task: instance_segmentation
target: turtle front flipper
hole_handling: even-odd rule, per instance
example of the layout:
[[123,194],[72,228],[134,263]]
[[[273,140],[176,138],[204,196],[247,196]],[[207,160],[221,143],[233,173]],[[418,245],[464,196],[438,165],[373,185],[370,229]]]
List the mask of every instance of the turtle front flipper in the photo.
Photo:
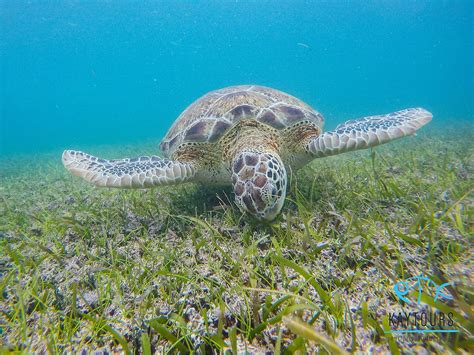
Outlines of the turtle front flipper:
[[97,186],[105,187],[128,188],[144,188],[162,185],[178,184],[184,182],[191,181],[195,175],[196,171],[192,164],[165,159],[157,156],[144,156],[132,159],[106,160],[79,151],[67,150],[63,152],[62,161],[65,167],[73,174]]
[[356,120],[350,120],[339,126],[333,131],[326,132],[321,135],[310,140],[306,148],[315,158],[328,156],[355,150],[363,149],[386,143],[393,140],[406,136],[414,134],[420,128],[432,120],[432,114],[423,108],[412,108],[383,115],[366,117]]

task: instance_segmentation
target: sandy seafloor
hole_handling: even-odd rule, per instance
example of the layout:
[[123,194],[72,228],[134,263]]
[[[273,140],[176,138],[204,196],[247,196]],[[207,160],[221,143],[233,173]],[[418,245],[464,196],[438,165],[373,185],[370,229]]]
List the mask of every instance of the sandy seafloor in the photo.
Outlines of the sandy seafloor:
[[[0,162],[0,341],[2,350],[49,351],[97,350],[122,351],[126,344],[131,351],[163,351],[194,349],[205,351],[235,347],[252,352],[283,350],[321,350],[320,345],[310,341],[301,343],[283,320],[283,316],[296,316],[312,324],[313,329],[347,351],[385,351],[397,349],[419,353],[453,351],[472,352],[473,258],[473,129],[470,120],[447,127],[434,124],[413,137],[377,148],[374,163],[368,150],[315,161],[292,178],[292,185],[281,217],[270,226],[262,226],[241,215],[232,201],[232,189],[187,185],[134,191],[97,189],[68,174],[60,164],[60,151],[41,154],[1,157]],[[457,315],[455,327],[461,331],[455,335],[445,334],[388,336],[379,333],[387,313],[401,308],[392,291],[395,281],[422,273],[452,283],[454,299],[446,303]],[[106,158],[155,153],[158,141],[136,146],[91,146],[87,151]],[[314,280],[332,301],[330,307],[314,286]],[[308,272],[311,278],[283,261],[291,261]],[[422,302],[416,309],[434,311],[430,305]],[[374,322],[367,321],[363,313],[368,311]]]

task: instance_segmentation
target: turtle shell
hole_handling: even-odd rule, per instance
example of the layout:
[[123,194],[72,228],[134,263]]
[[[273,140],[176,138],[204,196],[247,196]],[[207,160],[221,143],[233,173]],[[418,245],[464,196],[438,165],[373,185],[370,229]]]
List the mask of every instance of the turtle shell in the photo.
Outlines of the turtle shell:
[[243,119],[253,119],[266,124],[278,130],[284,129],[302,121],[310,121],[321,127],[324,119],[321,114],[297,98],[277,90],[260,86],[249,85],[229,87],[210,92],[192,103],[177,119],[161,143],[160,147],[166,157],[170,157],[181,144],[189,142],[216,142],[231,128],[239,121]]

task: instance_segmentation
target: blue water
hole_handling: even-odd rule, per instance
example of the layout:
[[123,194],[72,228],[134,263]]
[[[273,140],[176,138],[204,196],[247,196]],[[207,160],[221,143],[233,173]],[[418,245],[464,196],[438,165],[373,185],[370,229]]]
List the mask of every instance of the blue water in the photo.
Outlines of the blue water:
[[1,66],[0,89],[0,154],[56,150],[98,144],[130,144],[153,140],[159,141],[177,116],[191,102],[208,91],[230,85],[251,83],[269,86],[291,93],[307,102],[325,115],[329,127],[348,119],[421,105],[433,112],[436,120],[472,119],[474,115],[474,1],[340,1],[327,3],[287,0],[283,1],[166,1],[142,3],[129,1],[89,2],[4,1],[0,3],[0,62]]

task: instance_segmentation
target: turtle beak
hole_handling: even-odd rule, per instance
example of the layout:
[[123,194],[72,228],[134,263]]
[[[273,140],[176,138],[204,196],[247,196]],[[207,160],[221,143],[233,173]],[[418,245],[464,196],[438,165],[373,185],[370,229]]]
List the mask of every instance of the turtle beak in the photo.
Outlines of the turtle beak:
[[278,190],[276,185],[272,180],[267,180],[266,184],[262,187],[256,185],[251,181],[246,181],[244,191],[239,197],[236,193],[236,201],[241,209],[249,213],[258,219],[261,220],[271,221],[275,219],[282,209],[284,202],[286,193],[285,189]]
[[280,212],[283,206],[286,194],[286,185],[284,189],[278,190],[275,183],[269,181],[265,188],[262,192],[264,196],[263,197],[267,202],[267,208],[263,211],[260,218],[265,220],[270,221],[274,220]]

